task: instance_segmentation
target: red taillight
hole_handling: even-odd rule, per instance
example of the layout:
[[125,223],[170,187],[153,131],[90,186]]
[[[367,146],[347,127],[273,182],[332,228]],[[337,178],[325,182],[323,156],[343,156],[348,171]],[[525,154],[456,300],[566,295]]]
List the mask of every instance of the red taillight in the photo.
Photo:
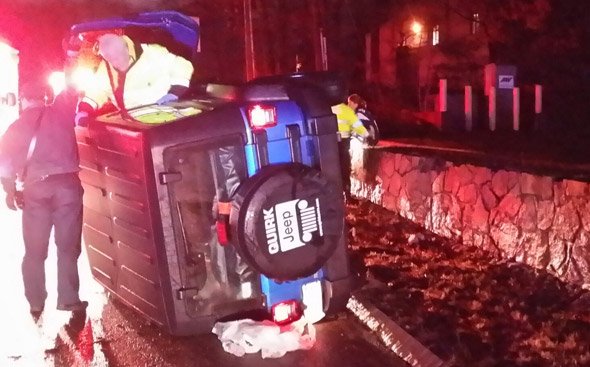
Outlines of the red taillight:
[[248,115],[250,126],[254,129],[259,129],[271,127],[277,125],[277,118],[276,109],[273,107],[259,105],[255,105],[250,107],[248,111]]
[[274,322],[280,325],[288,324],[301,318],[302,314],[301,308],[298,302],[294,300],[287,301],[281,302],[272,306],[271,312]]
[[220,220],[218,219],[216,223],[216,229],[218,240],[220,245],[224,246],[228,244],[229,242],[228,226],[227,221],[222,219]]

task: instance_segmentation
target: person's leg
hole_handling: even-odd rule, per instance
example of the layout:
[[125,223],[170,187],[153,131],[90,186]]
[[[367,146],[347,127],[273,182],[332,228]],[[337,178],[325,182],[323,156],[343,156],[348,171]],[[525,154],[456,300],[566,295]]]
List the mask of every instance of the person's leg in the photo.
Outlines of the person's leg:
[[68,310],[72,307],[76,307],[80,304],[79,293],[79,286],[78,261],[81,251],[82,209],[82,195],[83,191],[79,180],[75,175],[61,179],[57,179],[51,183],[55,190],[53,204],[54,206],[53,217],[55,241],[57,249],[58,273],[58,309]]
[[339,149],[340,163],[341,167],[343,188],[346,195],[349,195],[350,191],[351,160],[350,153],[350,139],[342,139],[338,144]]
[[22,264],[22,272],[25,291],[25,296],[29,303],[32,311],[40,312],[43,308],[47,294],[45,282],[45,261],[47,257],[48,245],[52,224],[51,201],[51,192],[44,189],[39,183],[34,186],[26,189],[24,195],[25,200],[22,218],[22,228],[25,247],[25,253]]

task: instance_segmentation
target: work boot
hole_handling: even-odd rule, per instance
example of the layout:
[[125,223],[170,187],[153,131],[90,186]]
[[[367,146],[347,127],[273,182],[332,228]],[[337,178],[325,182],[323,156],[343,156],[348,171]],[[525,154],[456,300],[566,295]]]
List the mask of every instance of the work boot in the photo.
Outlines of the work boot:
[[57,309],[63,311],[70,311],[74,312],[83,311],[87,309],[88,303],[87,301],[79,301],[79,302],[71,304],[58,304]]
[[42,305],[40,306],[31,306],[30,309],[30,314],[34,321],[37,322],[40,318],[44,310],[44,306]]

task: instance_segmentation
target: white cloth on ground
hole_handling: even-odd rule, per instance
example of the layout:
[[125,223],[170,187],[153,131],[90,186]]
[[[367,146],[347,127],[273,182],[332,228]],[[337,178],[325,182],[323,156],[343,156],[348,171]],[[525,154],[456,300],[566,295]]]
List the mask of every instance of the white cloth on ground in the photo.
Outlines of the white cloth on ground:
[[212,331],[220,340],[225,351],[239,357],[249,354],[261,352],[262,358],[279,358],[283,356],[288,352],[302,349],[305,350],[312,348],[315,342],[316,336],[315,327],[303,317],[301,319],[288,325],[283,326],[279,326],[270,321],[255,321],[248,319],[220,323],[216,323]]

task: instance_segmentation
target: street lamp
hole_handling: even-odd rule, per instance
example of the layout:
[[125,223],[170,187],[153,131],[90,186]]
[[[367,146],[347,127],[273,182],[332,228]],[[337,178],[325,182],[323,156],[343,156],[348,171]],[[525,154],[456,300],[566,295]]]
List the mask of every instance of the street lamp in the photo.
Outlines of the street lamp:
[[417,21],[413,21],[412,26],[411,24],[411,29],[414,34],[416,34],[416,35],[421,33],[423,28],[422,24]]

